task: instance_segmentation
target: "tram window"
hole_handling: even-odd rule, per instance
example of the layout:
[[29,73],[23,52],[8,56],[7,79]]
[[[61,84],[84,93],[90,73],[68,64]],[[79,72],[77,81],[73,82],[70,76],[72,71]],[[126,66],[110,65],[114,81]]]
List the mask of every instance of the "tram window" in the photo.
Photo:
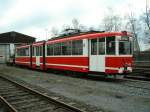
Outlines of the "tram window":
[[17,49],[17,56],[21,56],[21,49]]
[[43,51],[42,46],[37,46],[36,49],[36,56],[42,56],[43,55]]
[[62,43],[62,55],[71,55],[71,41],[67,42]]
[[39,53],[40,51],[40,56],[44,55],[43,54],[43,48],[44,47],[40,46],[40,50]]
[[92,39],[91,42],[91,54],[93,55],[97,55],[97,39]]
[[17,53],[18,51],[18,54],[16,55],[21,56],[25,56],[24,49],[18,49]]
[[36,50],[34,50],[35,48],[36,47],[32,47],[32,55],[35,56],[35,55],[34,51]]
[[29,56],[29,48],[26,48],[24,52],[25,52],[25,56]]
[[21,49],[17,49],[17,56],[21,56],[22,52],[21,54],[22,50]]
[[19,56],[19,50],[18,49],[14,50],[16,51],[16,56]]
[[54,45],[54,55],[61,55],[61,43],[57,43],[55,44]]
[[19,49],[18,48],[17,53],[18,51],[17,56],[29,56],[29,48],[21,48],[23,49]]
[[36,56],[40,56],[40,49],[37,45],[36,50]]
[[76,41],[72,41],[72,55],[82,55],[83,53],[83,41],[82,40],[78,40]]
[[131,54],[131,42],[129,41],[120,41],[119,44],[119,54]]
[[106,46],[107,46],[106,50],[107,54],[114,55],[115,53],[116,46],[115,43],[115,37],[107,37],[106,40]]
[[98,41],[98,48],[99,54],[105,54],[105,38],[100,38]]
[[53,44],[49,44],[48,46],[47,44],[47,55],[50,56],[48,55],[53,55],[53,51],[55,51],[53,49],[54,45]]

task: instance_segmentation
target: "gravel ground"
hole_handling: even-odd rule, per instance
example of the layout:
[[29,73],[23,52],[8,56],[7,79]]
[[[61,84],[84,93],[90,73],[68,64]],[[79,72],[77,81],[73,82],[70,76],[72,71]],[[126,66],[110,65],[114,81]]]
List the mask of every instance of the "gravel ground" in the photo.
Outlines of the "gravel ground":
[[0,103],[0,112],[8,112],[8,110],[2,103],[1,101]]
[[[146,89],[130,87],[126,86],[126,83],[125,85],[123,84],[128,82],[114,81],[105,81],[99,77],[94,77],[82,78],[66,76],[66,75],[48,73],[42,72],[34,71],[27,69],[20,68],[14,67],[9,67],[2,65],[0,65],[0,73],[3,73],[3,75],[7,75],[12,78],[17,80],[29,86],[31,86],[49,95],[54,98],[83,109],[90,112],[98,111],[101,112],[150,112],[150,89]],[[150,88],[150,83],[146,83],[148,84],[142,84],[142,85],[147,87],[145,88]],[[141,82],[140,84],[139,82],[136,86],[141,87]]]

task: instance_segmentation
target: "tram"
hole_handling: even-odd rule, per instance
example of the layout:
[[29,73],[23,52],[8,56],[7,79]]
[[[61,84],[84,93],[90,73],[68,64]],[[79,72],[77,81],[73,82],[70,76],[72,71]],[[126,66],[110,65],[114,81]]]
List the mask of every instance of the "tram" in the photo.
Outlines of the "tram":
[[123,32],[90,32],[71,35],[64,36],[51,39],[47,41],[37,42],[34,43],[30,45],[21,46],[16,48],[16,58],[15,60],[17,65],[22,65],[27,66],[33,69],[37,69],[46,70],[48,69],[61,70],[85,73],[89,74],[90,73],[98,74],[102,74],[106,77],[116,77],[120,76],[121,77],[128,73],[132,72],[133,54],[133,39],[132,34],[129,33],[125,31],[121,31]]

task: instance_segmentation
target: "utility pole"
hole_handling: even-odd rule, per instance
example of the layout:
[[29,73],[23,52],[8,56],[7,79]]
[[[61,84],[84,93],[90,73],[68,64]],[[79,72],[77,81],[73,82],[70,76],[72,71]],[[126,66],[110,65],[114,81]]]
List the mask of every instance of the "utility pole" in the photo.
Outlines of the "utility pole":
[[46,40],[48,40],[48,30],[49,29],[45,28]]

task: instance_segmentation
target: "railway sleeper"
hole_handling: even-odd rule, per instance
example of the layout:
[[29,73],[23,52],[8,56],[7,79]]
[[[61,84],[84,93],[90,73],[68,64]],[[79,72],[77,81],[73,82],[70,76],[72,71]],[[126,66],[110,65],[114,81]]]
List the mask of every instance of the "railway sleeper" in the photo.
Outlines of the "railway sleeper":
[[[13,90],[17,88],[13,86],[6,87],[8,86],[1,86],[0,90]],[[1,84],[0,83],[0,85],[1,85]]]
[[6,99],[8,102],[11,101],[9,102],[13,101],[17,101],[21,99],[24,100],[25,99],[29,99],[36,98],[32,95],[26,95],[28,96],[17,97],[13,97]]
[[16,91],[20,91],[20,90],[15,88],[11,89],[8,88],[4,89],[0,88],[0,92],[11,92],[15,90]]
[[17,92],[16,93],[14,92],[12,93],[3,93],[0,95],[4,96],[8,96],[11,95],[15,96],[19,96],[23,95],[23,96],[27,93],[23,92],[19,92],[21,93]]
[[38,109],[37,106],[29,108],[24,108],[26,109],[21,110],[21,112],[29,112],[29,111],[33,112],[31,111],[36,112],[34,111],[39,112],[55,112],[54,109],[55,108],[54,105],[45,104],[43,105],[38,106]]
[[54,112],[53,108],[50,106],[47,107],[38,109],[36,112]]
[[51,112],[70,112],[70,110],[65,108],[60,107],[53,109],[53,111]]
[[1,86],[8,87],[10,86],[11,88],[13,86],[14,88],[14,85],[10,83],[9,84],[5,82],[2,82],[1,80],[0,84]]
[[[19,109],[21,111],[22,110],[38,110],[40,108],[53,107],[53,105],[51,105],[46,102],[42,101],[43,102],[37,102],[28,104],[24,104],[18,107],[16,104],[16,106],[19,112]],[[27,112],[29,111],[25,111]]]
[[[35,108],[34,106],[32,109],[33,112],[36,110],[36,112],[55,112],[56,111],[54,107],[50,105],[46,106],[44,106],[37,109],[37,107]],[[28,112],[28,110],[27,108],[25,112]],[[64,112],[66,112],[65,110]],[[57,112],[58,112],[58,111],[57,110]]]
[[19,104],[31,103],[39,101],[39,99],[35,98],[33,99],[25,99],[27,100],[20,99],[20,101],[17,101],[9,102],[13,105],[19,105],[17,104],[21,105]]
[[2,79],[0,83],[7,84],[8,85],[12,85],[12,83],[8,83],[10,84],[6,83],[9,82],[4,80],[6,79]]
[[25,93],[22,91],[17,91],[13,90],[15,91],[4,92],[0,91],[1,93],[0,94],[3,95],[14,94],[15,95]]
[[29,93],[21,93],[23,94],[18,94],[17,96],[13,94],[4,95],[3,97],[7,99],[11,97],[19,97],[29,95]]

